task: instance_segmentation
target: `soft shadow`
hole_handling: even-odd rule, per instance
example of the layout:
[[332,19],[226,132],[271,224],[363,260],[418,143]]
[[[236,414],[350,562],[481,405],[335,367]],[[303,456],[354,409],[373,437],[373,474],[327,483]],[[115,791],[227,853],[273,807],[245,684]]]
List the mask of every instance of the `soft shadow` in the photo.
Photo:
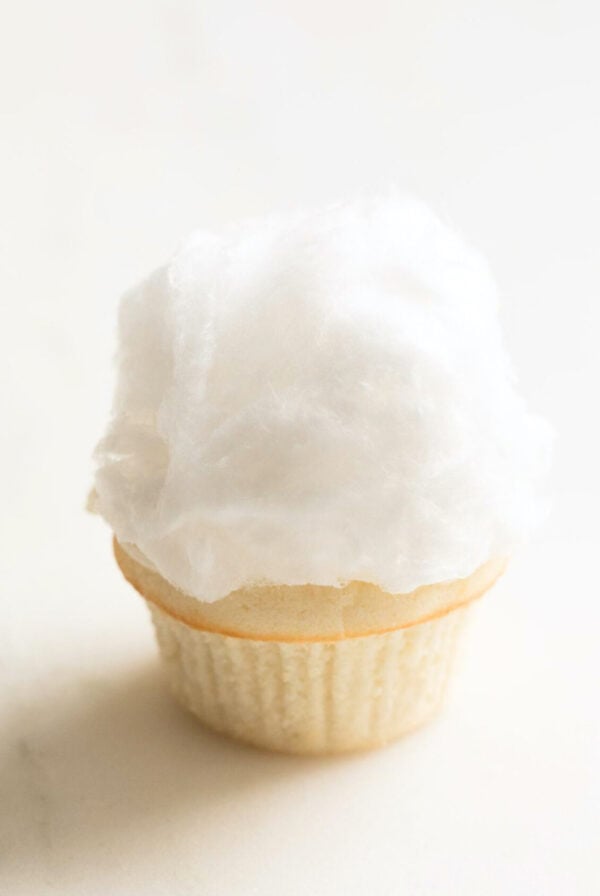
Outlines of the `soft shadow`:
[[167,690],[158,666],[148,665],[107,680],[80,680],[70,692],[39,704],[22,706],[2,733],[7,755],[0,772],[0,868],[17,885],[33,875],[32,863],[39,863],[39,874],[48,880],[63,881],[78,871],[104,863],[108,855],[122,853],[126,842],[127,862],[141,861],[170,836],[170,831],[192,824],[198,836],[198,851],[202,851],[203,838],[227,802],[243,799],[249,790],[281,785],[282,779],[304,773],[332,760],[315,760],[264,753],[211,733],[177,705]]

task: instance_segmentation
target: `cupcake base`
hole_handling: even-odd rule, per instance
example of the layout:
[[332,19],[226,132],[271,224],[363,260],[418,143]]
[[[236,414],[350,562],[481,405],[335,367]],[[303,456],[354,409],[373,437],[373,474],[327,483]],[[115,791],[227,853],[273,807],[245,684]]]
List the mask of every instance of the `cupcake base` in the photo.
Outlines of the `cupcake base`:
[[434,619],[389,632],[331,640],[299,641],[267,640],[233,636],[194,628],[147,600],[171,689],[181,703],[211,729],[256,746],[286,753],[309,754],[331,754],[379,747],[424,723],[437,712],[442,702],[457,643],[470,605],[464,605]]

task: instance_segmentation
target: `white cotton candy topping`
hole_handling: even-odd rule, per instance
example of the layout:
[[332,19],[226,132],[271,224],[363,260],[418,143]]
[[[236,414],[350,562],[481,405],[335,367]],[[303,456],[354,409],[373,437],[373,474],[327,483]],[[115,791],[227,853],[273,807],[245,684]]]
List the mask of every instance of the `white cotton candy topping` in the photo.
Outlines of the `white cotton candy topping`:
[[336,205],[314,212],[249,222],[221,234],[195,232],[168,263],[122,299],[119,324],[118,379],[111,423],[97,450],[96,505],[121,542],[134,545],[169,582],[203,601],[214,601],[241,587],[262,583],[340,585],[352,580],[373,582],[389,593],[406,593],[422,585],[467,576],[490,558],[506,556],[530,530],[541,512],[535,484],[547,465],[549,434],[544,422],[530,415],[516,391],[496,317],[496,293],[485,263],[420,202],[392,197]]

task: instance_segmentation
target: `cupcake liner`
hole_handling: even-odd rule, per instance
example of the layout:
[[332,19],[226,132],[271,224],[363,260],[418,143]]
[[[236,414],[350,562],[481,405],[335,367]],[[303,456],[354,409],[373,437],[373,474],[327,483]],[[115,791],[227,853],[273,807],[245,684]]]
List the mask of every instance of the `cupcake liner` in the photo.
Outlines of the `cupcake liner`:
[[237,637],[193,628],[147,601],[153,620],[160,650],[172,690],[181,703],[210,728],[256,746],[289,753],[324,754],[373,748],[384,744],[421,725],[436,712],[441,704],[460,632],[470,606],[463,606],[433,620],[389,632],[334,640],[291,642]]

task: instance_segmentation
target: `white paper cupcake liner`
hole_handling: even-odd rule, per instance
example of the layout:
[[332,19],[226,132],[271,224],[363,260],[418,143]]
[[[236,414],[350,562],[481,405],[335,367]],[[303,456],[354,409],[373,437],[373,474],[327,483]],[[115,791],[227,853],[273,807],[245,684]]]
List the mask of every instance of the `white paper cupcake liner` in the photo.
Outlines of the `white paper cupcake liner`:
[[148,602],[170,685],[180,702],[212,729],[257,746],[290,753],[323,754],[365,749],[382,745],[421,725],[437,711],[443,698],[457,642],[469,606],[463,606],[433,620],[390,632],[329,641],[285,642],[236,637],[195,629]]

